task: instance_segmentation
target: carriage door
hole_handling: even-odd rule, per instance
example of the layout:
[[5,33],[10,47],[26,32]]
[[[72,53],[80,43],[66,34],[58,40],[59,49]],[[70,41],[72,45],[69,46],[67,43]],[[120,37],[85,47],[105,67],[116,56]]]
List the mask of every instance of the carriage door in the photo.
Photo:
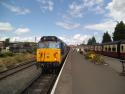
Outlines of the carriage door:
[[120,51],[120,44],[122,43],[118,42],[117,49],[118,58],[120,59],[121,56]]

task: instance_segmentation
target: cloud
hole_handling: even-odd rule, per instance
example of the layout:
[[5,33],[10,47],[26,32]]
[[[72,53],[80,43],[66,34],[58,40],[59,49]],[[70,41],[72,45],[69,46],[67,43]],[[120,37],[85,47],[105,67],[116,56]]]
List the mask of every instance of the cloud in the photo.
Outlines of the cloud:
[[18,35],[24,34],[30,32],[30,29],[28,28],[19,28],[14,32]]
[[104,9],[99,6],[95,7],[94,11],[98,14],[101,14],[105,12]]
[[87,43],[88,39],[92,36],[88,35],[76,34],[72,37],[64,36],[58,37],[68,44],[76,44],[74,45],[79,44],[80,44],[84,42],[85,43]]
[[96,5],[101,6],[103,4],[103,0],[83,0],[85,8],[86,7],[94,7]]
[[[23,38],[19,36],[13,36],[15,37],[10,37],[10,41],[13,42],[35,42],[35,36],[28,36],[30,37],[26,36],[28,37],[23,37]],[[40,37],[37,37],[36,41],[37,43],[40,39]],[[5,37],[4,40],[6,39]]]
[[83,27],[86,29],[95,30],[104,32],[109,31],[110,32],[114,32],[114,29],[116,25],[117,24],[113,22],[115,21],[108,21],[104,22],[96,24],[90,24]]
[[12,31],[13,29],[12,25],[8,22],[0,22],[0,31]]
[[46,11],[53,11],[54,7],[54,2],[51,1],[53,0],[37,0],[40,5],[40,8],[43,13]]
[[109,19],[105,21],[100,23],[86,25],[84,28],[92,30],[96,30],[106,32],[104,31],[109,31],[110,35],[113,31],[114,33],[114,29],[117,23],[115,22],[123,20],[125,23],[125,6],[124,8],[125,4],[125,1],[123,0],[113,0],[107,4],[106,8],[108,11],[106,15],[107,15],[105,19]]
[[102,0],[83,0],[84,3],[84,7],[91,11],[93,11],[98,14],[104,13],[104,1]]
[[6,7],[6,8],[12,12],[13,12],[19,15],[24,15],[30,13],[30,10],[25,8],[23,8],[9,4],[2,2],[1,3],[2,5]]
[[65,22],[58,22],[55,24],[65,29],[70,30],[75,29],[80,27],[80,24],[78,23]]
[[57,25],[65,29],[71,30],[74,29],[79,28],[83,28],[83,25],[82,24],[73,22],[74,20],[79,18],[80,19],[84,17],[86,11],[95,11],[93,12],[97,14],[100,13],[104,13],[103,4],[104,4],[103,0],[78,0],[80,1],[75,2],[77,1],[74,1],[70,4],[69,5],[67,10],[65,14],[62,15],[62,21],[56,22],[56,26]]
[[0,41],[5,41],[5,39],[9,38],[6,36],[2,36],[1,38],[0,36]]
[[85,35],[77,34],[73,36],[73,40],[77,43],[82,43],[84,40],[86,43],[86,39],[87,41],[90,37],[90,35]]
[[84,6],[80,4],[78,4],[75,2],[73,2],[73,3],[69,5],[69,10],[66,12],[68,12],[68,16],[69,15],[72,17],[78,18],[82,18],[84,13]]
[[93,11],[97,13],[104,13],[103,4],[104,3],[103,0],[82,0],[75,2],[76,1],[72,2],[69,6],[69,9],[67,11],[67,16],[69,16],[73,18],[80,18],[84,17],[85,12],[86,10]]
[[125,0],[113,0],[109,3],[108,4],[106,8],[108,10],[109,10],[108,16],[115,20],[122,21],[120,20],[124,20],[125,22]]

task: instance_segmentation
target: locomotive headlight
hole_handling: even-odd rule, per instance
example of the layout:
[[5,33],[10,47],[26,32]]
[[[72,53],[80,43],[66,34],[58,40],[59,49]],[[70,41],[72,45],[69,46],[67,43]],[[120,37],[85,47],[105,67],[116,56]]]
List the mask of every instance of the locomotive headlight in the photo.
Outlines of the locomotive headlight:
[[58,53],[56,51],[54,54],[54,59],[56,62],[57,58]]

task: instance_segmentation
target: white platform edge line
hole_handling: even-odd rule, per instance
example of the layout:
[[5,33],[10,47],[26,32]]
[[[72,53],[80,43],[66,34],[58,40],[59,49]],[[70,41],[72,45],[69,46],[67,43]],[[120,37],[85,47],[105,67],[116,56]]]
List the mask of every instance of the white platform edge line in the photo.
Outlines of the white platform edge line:
[[54,94],[55,92],[55,90],[57,86],[58,82],[60,78],[61,74],[66,62],[70,52],[70,50],[65,60],[63,65],[59,74],[53,87],[53,89],[52,89],[50,94]]

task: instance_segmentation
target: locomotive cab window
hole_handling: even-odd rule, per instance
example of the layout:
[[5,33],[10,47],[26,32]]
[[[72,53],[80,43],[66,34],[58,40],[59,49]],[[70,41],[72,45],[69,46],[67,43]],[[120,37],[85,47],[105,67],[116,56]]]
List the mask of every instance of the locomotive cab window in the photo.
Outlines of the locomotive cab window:
[[38,45],[39,48],[59,48],[59,42],[48,41],[50,42],[46,41],[48,42],[40,42]]

